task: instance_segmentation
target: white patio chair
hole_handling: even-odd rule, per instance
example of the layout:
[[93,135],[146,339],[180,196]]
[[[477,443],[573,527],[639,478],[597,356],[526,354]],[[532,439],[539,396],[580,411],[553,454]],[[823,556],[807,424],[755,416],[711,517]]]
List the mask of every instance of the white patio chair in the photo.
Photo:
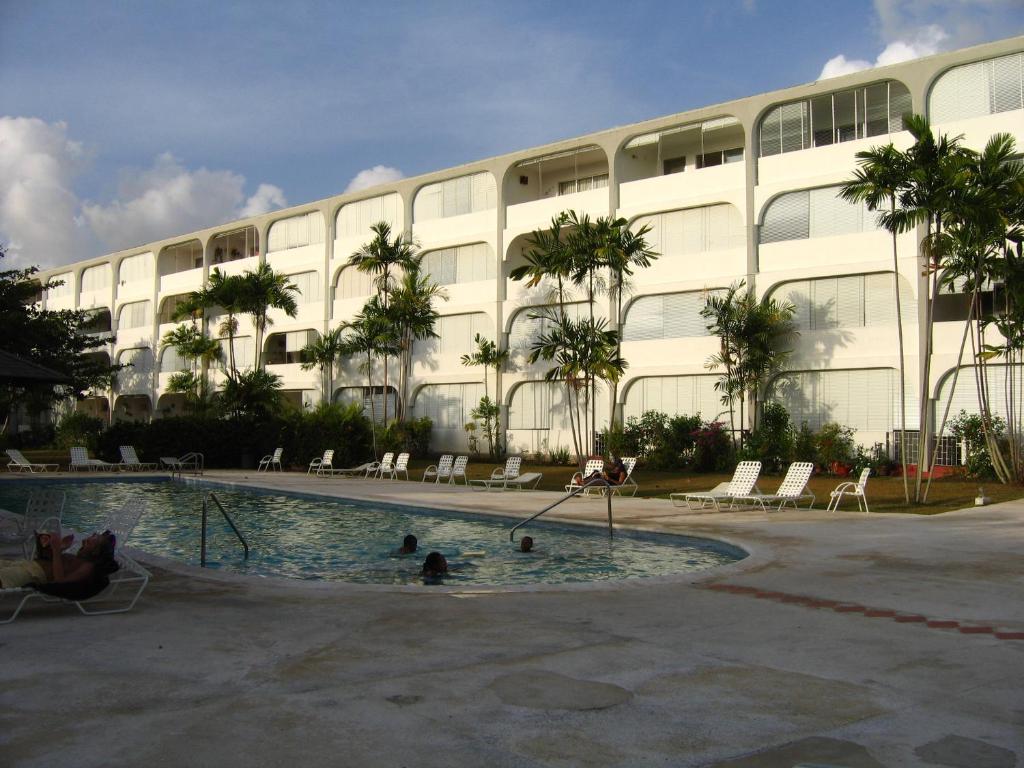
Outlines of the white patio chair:
[[522,458],[518,456],[508,457],[504,466],[493,469],[490,478],[469,480],[469,485],[474,489],[490,490],[492,487],[503,488],[506,481],[513,480],[519,476],[522,462]]
[[639,489],[638,485],[635,481],[632,476],[637,464],[637,457],[623,457],[622,460],[627,472],[626,476],[621,484],[609,486],[609,491],[614,494],[623,494],[628,491],[630,496],[635,496]]
[[386,475],[392,476],[392,480],[395,467],[394,452],[386,452],[382,458],[377,468],[376,473],[377,477],[381,479]]
[[89,458],[87,448],[83,447],[72,447],[70,450],[70,464],[69,468],[74,471],[81,470],[93,471],[102,470],[113,470],[117,466],[99,459]]
[[454,455],[446,454],[440,457],[438,464],[429,465],[424,471],[421,482],[425,482],[428,477],[433,477],[435,484],[439,483],[442,477],[449,480],[451,475],[454,459]]
[[278,446],[272,454],[262,457],[259,462],[257,472],[274,470],[283,471],[281,460],[283,453],[283,448]]
[[314,458],[309,464],[307,470],[307,475],[315,471],[316,475],[320,476],[328,474],[333,470],[332,466],[334,451],[333,449],[328,449],[323,453],[322,457]]
[[6,453],[11,460],[7,465],[8,471],[28,472],[33,473],[38,472],[55,471],[59,470],[59,464],[39,463],[29,462],[19,450],[15,449],[6,449]]
[[[730,501],[731,508],[733,498],[747,496],[754,490],[761,468],[761,461],[743,461],[738,464],[732,479],[724,491],[720,491],[720,485],[711,491],[692,493],[676,493],[670,494],[670,498],[675,506],[684,506],[679,501],[683,502],[689,509],[701,509],[712,503],[717,511],[721,511],[720,502],[726,500]],[[701,502],[697,508],[692,505],[696,502]]]
[[870,468],[864,468],[856,482],[848,481],[839,484],[830,494],[830,500],[826,510],[832,512],[836,512],[840,502],[845,495],[850,495],[856,498],[858,505],[858,509],[866,513],[870,512],[866,495],[866,484],[871,471]]
[[15,518],[13,529],[0,535],[0,540],[12,544],[20,544],[24,557],[31,558],[35,545],[35,533],[52,531],[61,523],[66,497],[65,492],[54,489],[36,489],[30,492],[24,513]]
[[768,512],[768,506],[778,505],[775,509],[780,510],[787,504],[792,504],[796,510],[800,499],[810,498],[809,508],[813,508],[813,504],[816,498],[812,492],[807,491],[807,485],[814,469],[814,464],[810,462],[794,462],[789,467],[786,475],[776,492],[772,494],[760,493],[753,493],[743,496],[735,497],[734,501],[739,503],[747,502],[761,507],[763,511]]
[[571,493],[578,490],[581,495],[588,495],[591,489],[588,484],[595,472],[600,475],[604,468],[604,459],[591,459],[586,462],[583,472],[576,472],[573,476],[569,484],[565,486],[566,493]]
[[133,445],[124,445],[119,447],[122,460],[117,466],[119,468],[133,471],[154,470],[158,467],[158,463],[145,463],[141,462]]
[[449,484],[457,484],[457,481],[460,477],[464,483],[468,485],[467,471],[469,456],[465,455],[460,455],[455,459],[449,479]]

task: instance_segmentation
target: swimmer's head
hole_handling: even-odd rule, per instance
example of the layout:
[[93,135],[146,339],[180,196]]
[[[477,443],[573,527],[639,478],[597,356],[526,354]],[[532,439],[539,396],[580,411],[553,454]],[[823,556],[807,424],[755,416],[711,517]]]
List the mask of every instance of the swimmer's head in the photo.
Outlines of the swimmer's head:
[[413,553],[417,550],[418,542],[417,537],[411,534],[404,536],[403,542],[402,551],[406,553]]
[[534,543],[532,537],[526,536],[521,540],[520,549],[523,552],[530,552],[532,549]]
[[448,570],[448,565],[446,560],[443,555],[439,552],[434,551],[429,553],[426,558],[423,565],[422,572],[424,576],[437,576],[446,574]]

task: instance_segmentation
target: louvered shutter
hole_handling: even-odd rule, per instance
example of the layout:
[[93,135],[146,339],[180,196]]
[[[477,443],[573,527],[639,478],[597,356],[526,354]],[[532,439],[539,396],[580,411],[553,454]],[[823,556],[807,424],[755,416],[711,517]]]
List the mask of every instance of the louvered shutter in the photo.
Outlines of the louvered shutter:
[[700,253],[705,250],[706,240],[706,211],[701,208],[696,208],[664,214],[667,234],[670,245],[674,246],[675,252],[686,255]]
[[662,296],[646,296],[637,299],[631,303],[625,319],[623,337],[624,341],[638,341],[663,338],[664,325],[663,320],[664,302]]
[[1024,96],[1022,92],[1022,66],[1024,66],[1024,54],[1015,54],[994,59],[989,62],[990,98],[990,108],[992,113],[998,113],[1022,108],[1022,100]]
[[808,107],[806,100],[781,106],[781,151],[786,152],[800,150],[809,146],[809,130]]
[[859,275],[841,277],[837,279],[837,301],[836,316],[837,328],[855,328],[864,326],[864,277]]
[[760,150],[760,156],[769,156],[778,154],[782,152],[781,143],[781,127],[782,107],[775,107],[766,114],[761,123],[759,132]]
[[769,204],[761,230],[761,243],[768,243],[807,238],[809,231],[809,196],[807,190],[782,194]]
[[864,326],[871,326],[886,325],[895,323],[895,299],[893,289],[893,274],[882,274],[864,275]]
[[978,62],[954,68],[942,75],[932,89],[929,101],[929,109],[932,125],[936,124],[989,114],[989,80],[985,62]]

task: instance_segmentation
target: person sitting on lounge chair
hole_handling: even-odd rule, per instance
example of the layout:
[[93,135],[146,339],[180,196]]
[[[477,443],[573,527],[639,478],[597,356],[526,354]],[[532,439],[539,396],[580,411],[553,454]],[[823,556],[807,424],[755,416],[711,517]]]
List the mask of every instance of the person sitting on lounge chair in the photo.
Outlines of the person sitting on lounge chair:
[[610,468],[606,470],[603,474],[604,479],[612,485],[621,485],[626,479],[628,472],[621,458],[622,457],[615,457]]
[[0,588],[31,587],[52,596],[76,600],[84,600],[101,592],[109,583],[109,575],[120,567],[114,557],[116,538],[110,531],[92,534],[81,543],[78,553],[73,555],[63,551],[71,545],[71,537],[61,537],[59,529],[53,534],[38,534],[36,558],[28,561],[16,560],[0,561]]

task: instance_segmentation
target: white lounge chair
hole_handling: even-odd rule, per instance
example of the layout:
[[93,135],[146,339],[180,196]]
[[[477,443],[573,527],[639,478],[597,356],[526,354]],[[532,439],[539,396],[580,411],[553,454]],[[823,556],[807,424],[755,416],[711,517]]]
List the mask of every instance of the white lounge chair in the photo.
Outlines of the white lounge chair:
[[368,477],[375,472],[379,467],[379,462],[367,462],[355,467],[334,469],[331,472],[332,475],[336,475],[353,477],[360,476]]
[[150,573],[126,554],[120,553],[115,556],[119,566],[119,570],[110,575],[108,586],[95,596],[84,600],[66,600],[49,596],[28,587],[0,589],[0,602],[14,604],[13,612],[6,619],[0,619],[0,624],[8,623],[17,618],[25,604],[34,597],[47,602],[74,603],[83,615],[99,615],[125,612],[132,609],[148,583]]
[[115,535],[117,546],[123,546],[129,538],[146,508],[145,499],[136,497],[130,499],[118,508],[108,512],[101,524],[99,530],[104,531],[109,531]]
[[15,518],[13,527],[3,534],[0,539],[6,543],[19,544],[26,558],[31,557],[35,544],[34,534],[38,531],[51,531],[60,524],[66,497],[65,492],[54,489],[44,488],[31,491],[23,514]]
[[514,489],[515,490],[521,490],[525,489],[536,490],[543,476],[543,473],[531,472],[520,474],[513,478],[506,478],[501,487],[504,490]]
[[6,453],[11,460],[7,465],[8,471],[28,472],[33,473],[38,472],[55,471],[59,470],[59,464],[29,462],[18,449],[7,449]]
[[813,504],[816,498],[812,492],[807,491],[807,485],[814,469],[814,464],[810,462],[794,462],[789,467],[786,475],[776,492],[772,494],[754,493],[733,498],[735,502],[740,503],[747,502],[761,507],[763,511],[768,512],[768,507],[777,505],[776,509],[780,510],[787,504],[792,504],[794,509],[798,509],[798,502],[805,498],[810,498],[809,508],[813,508]]
[[329,474],[334,470],[332,465],[334,452],[334,449],[328,449],[323,453],[322,457],[315,458],[308,464],[307,475],[315,471],[315,474],[319,476]]
[[117,466],[119,468],[133,471],[154,470],[158,467],[158,463],[143,463],[140,460],[133,445],[124,445],[119,447],[122,460]]
[[866,484],[871,471],[870,468],[864,468],[856,482],[847,481],[840,484],[830,493],[830,500],[826,510],[833,512],[837,511],[838,506],[844,495],[850,495],[856,498],[859,510],[869,513],[868,502],[866,496]]
[[385,474],[390,474],[394,469],[394,451],[390,451],[384,454],[373,473],[375,475],[383,480]]
[[637,464],[637,457],[623,457],[622,460],[627,472],[626,476],[619,485],[613,485],[608,487],[609,491],[614,494],[623,494],[628,491],[630,496],[635,496],[639,489],[638,485],[635,481],[632,476]]
[[113,470],[117,466],[99,459],[89,458],[87,448],[83,447],[72,447],[70,450],[70,463],[69,468],[74,471],[81,470],[93,471],[104,470]]
[[[670,494],[670,498],[675,506],[686,506],[690,509],[701,509],[712,503],[717,512],[721,510],[720,503],[727,500],[732,504],[732,500],[736,497],[749,496],[754,489],[761,469],[761,461],[743,461],[738,464],[732,479],[724,490],[720,490],[721,486],[706,492],[688,493],[676,493]],[[699,501],[698,508],[692,505]]]
[[204,467],[204,458],[203,454],[196,452],[191,452],[181,457],[164,456],[160,457],[160,462],[173,474],[181,475],[186,471],[201,475]]
[[449,479],[449,484],[457,484],[457,481],[460,477],[464,483],[468,485],[468,479],[466,470],[468,466],[469,456],[465,455],[456,456]]
[[493,487],[502,487],[505,481],[509,479],[513,479],[519,476],[522,462],[522,458],[518,456],[508,457],[504,466],[493,469],[490,478],[469,480],[469,484],[475,491],[478,487],[483,490],[489,490]]
[[450,454],[446,454],[441,456],[437,464],[429,465],[424,471],[421,482],[425,482],[428,477],[433,477],[435,484],[439,483],[442,477],[450,479],[451,474],[454,461],[454,456]]
[[[586,462],[583,472],[576,472],[569,483],[565,487],[566,494],[578,491],[580,495],[588,495],[592,487],[588,484],[595,472],[600,475],[604,468],[604,459],[591,459]],[[597,490],[597,485],[593,485],[593,489]],[[601,483],[602,489],[605,485]]]
[[281,460],[283,453],[283,448],[278,446],[272,454],[262,457],[259,462],[257,472],[274,470],[283,471]]

